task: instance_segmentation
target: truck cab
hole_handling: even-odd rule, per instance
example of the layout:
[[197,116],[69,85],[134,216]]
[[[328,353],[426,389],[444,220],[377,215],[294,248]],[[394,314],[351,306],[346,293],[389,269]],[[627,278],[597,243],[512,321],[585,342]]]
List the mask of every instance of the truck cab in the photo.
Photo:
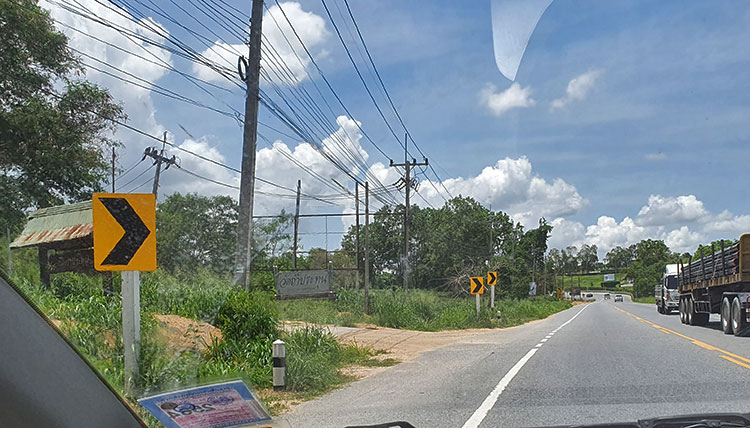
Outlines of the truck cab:
[[678,285],[679,265],[675,264],[668,264],[665,268],[661,283],[655,286],[655,301],[658,313],[666,314],[670,314],[672,310],[676,310],[679,308],[680,294],[678,291]]

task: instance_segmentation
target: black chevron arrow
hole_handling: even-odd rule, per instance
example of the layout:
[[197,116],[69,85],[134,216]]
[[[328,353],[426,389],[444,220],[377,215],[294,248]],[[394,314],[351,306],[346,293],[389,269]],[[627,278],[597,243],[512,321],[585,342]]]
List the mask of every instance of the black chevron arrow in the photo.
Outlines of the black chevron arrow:
[[101,264],[104,265],[127,265],[151,232],[125,198],[99,198],[101,202],[109,212],[120,225],[124,229],[125,233]]
[[482,285],[481,281],[477,278],[473,278],[472,280],[474,287],[472,291],[472,293],[477,293],[481,290],[482,286]]
[[496,273],[494,272],[489,272],[488,275],[488,281],[489,285],[495,284],[496,280],[497,280]]

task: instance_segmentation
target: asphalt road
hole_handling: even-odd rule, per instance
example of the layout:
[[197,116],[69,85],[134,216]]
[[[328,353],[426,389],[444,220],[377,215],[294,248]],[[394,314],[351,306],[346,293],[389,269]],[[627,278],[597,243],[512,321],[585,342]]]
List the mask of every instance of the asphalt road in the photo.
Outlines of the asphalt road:
[[358,424],[372,424],[398,420],[408,421],[417,427],[512,427],[633,421],[642,418],[702,412],[750,412],[750,339],[724,335],[718,328],[718,319],[712,317],[709,327],[693,327],[680,324],[678,315],[658,315],[654,305],[604,300],[597,294],[597,302],[574,307],[542,321],[472,337],[463,342],[422,354],[414,361],[401,364],[315,400],[304,403],[284,417],[291,427],[341,427]]

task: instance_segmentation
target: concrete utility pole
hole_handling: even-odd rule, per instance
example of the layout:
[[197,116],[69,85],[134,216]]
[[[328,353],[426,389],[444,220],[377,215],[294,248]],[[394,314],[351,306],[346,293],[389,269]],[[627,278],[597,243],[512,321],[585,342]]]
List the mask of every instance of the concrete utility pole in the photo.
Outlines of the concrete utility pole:
[[251,18],[249,49],[249,57],[246,63],[246,76],[241,76],[246,84],[246,97],[243,136],[243,147],[239,203],[240,207],[238,223],[238,234],[234,276],[235,284],[249,288],[249,277],[252,258],[253,228],[253,207],[256,158],[259,80],[263,6],[263,0],[253,0]]
[[162,159],[164,154],[167,136],[167,132],[165,130],[163,137],[163,144],[162,149],[158,156],[156,157],[156,161],[157,165],[153,185],[152,193],[156,196],[158,192],[159,178],[160,176]]
[[365,314],[369,314],[369,293],[370,257],[369,259],[370,251],[369,220],[369,183],[365,181],[365,238],[364,283],[364,310]]
[[357,266],[355,288],[358,290],[360,287],[360,273],[361,265],[360,242],[360,237],[359,239],[360,231],[359,196],[359,182],[355,181],[355,202],[356,224],[356,233],[355,237],[356,247],[356,268]]
[[405,188],[405,200],[404,229],[403,266],[403,285],[404,291],[408,290],[408,280],[409,264],[408,260],[409,250],[409,221],[410,199],[410,190],[412,187],[417,188],[416,184],[411,181],[410,171],[412,167],[419,166],[428,166],[428,161],[425,157],[423,163],[418,163],[413,158],[411,164],[408,160],[408,134],[405,135],[404,154],[404,164],[395,164],[391,159],[390,164],[391,167],[405,167],[405,176],[403,179],[403,185]]
[[298,239],[298,230],[300,210],[301,181],[302,180],[298,180],[297,186],[296,203],[296,208],[294,220],[294,231],[293,254],[293,269],[297,269],[297,261]]
[[156,165],[157,166],[153,183],[152,192],[155,196],[157,195],[162,163],[166,163],[165,171],[172,165],[176,164],[176,158],[174,155],[170,158],[164,157],[167,133],[165,130],[164,135],[164,140],[161,152],[154,148],[148,147],[144,152],[143,160],[147,157],[153,158]]

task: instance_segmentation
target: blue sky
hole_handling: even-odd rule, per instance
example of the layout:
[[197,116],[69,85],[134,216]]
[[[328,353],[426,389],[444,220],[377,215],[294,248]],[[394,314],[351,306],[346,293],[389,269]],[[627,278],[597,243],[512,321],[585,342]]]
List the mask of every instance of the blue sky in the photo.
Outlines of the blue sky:
[[[745,1],[554,1],[541,19],[529,43],[514,83],[502,76],[494,62],[490,1],[448,2],[350,1],[351,7],[380,72],[408,128],[453,193],[467,194],[532,226],[541,215],[554,223],[553,246],[598,244],[602,253],[615,245],[626,245],[647,237],[664,239],[676,250],[684,251],[707,239],[735,238],[750,227],[745,164],[750,123],[748,119],[750,12]],[[171,140],[239,168],[242,134],[235,120],[146,92],[137,94],[120,82],[89,72],[89,77],[122,96],[132,124],[155,134],[169,129]],[[361,126],[389,156],[400,161],[404,154],[378,115],[351,66],[320,1],[282,2],[300,10],[298,26],[329,81]],[[132,61],[119,63],[143,73],[152,81],[226,111],[228,107],[194,87],[176,73],[158,73]],[[306,183],[314,180],[268,150],[259,156],[259,174],[293,188],[298,177]],[[165,194],[172,191],[237,194],[178,173],[164,178]],[[125,144],[122,165],[127,168],[151,142],[121,131]],[[313,160],[306,151],[295,152],[300,142],[261,128],[263,135],[282,142],[299,159],[319,166],[326,174],[332,167]],[[173,23],[154,14],[154,21],[201,52],[206,49]],[[259,199],[260,214],[293,207],[293,200]],[[117,61],[119,56],[78,36],[71,44]],[[363,139],[354,138],[353,145],[367,153],[369,165],[388,161]],[[244,95],[235,87],[232,93],[214,92],[236,110],[243,110]],[[170,3],[157,2],[189,28],[206,32]],[[192,164],[216,180],[233,182],[237,174]],[[328,206],[307,202],[307,212],[347,211],[354,205]],[[426,182],[419,188],[428,201],[439,206],[443,200]],[[339,26],[344,24],[336,6],[345,12],[343,0],[326,0]],[[200,20],[231,44],[240,43],[203,16]],[[169,58],[178,69],[195,74],[191,64],[173,55]],[[374,167],[384,183],[395,182],[395,171]],[[260,120],[284,128],[263,107]],[[311,193],[332,193],[330,189],[309,183]],[[249,14],[250,2],[228,1]],[[349,46],[355,46],[344,26],[340,27]],[[325,85],[307,65],[316,85]],[[329,224],[330,230],[342,230],[347,224]],[[309,78],[299,86],[315,91]],[[345,113],[327,96],[338,116]],[[387,102],[375,91],[381,106],[387,110]],[[368,84],[375,90],[377,84],[365,73]],[[266,18],[264,33],[275,24]],[[105,32],[91,23],[91,32]],[[392,126],[398,123],[386,110]],[[365,68],[355,50],[355,59]]]

